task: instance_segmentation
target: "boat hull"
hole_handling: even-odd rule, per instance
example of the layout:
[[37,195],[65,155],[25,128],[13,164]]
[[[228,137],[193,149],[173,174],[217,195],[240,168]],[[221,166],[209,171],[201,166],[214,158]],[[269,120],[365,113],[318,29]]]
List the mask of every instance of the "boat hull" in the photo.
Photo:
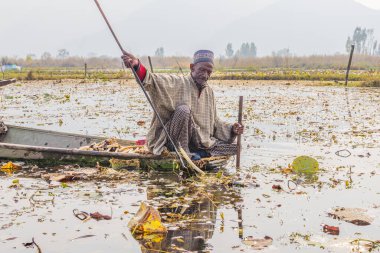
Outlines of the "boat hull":
[[[28,128],[8,125],[8,131],[4,136],[0,137],[0,159],[16,161],[24,161],[42,166],[50,166],[70,164],[77,164],[81,166],[95,166],[98,164],[105,166],[112,165],[113,168],[121,169],[122,168],[135,168],[165,170],[175,170],[180,168],[179,162],[173,155],[164,157],[162,156],[131,153],[106,152],[79,150],[79,147],[85,146],[105,140],[107,138],[101,137],[89,136]],[[206,159],[200,162],[201,169],[213,169],[221,166],[227,163],[229,157],[221,157],[214,159]],[[134,141],[120,140],[116,140],[120,145],[127,146],[134,145]]]

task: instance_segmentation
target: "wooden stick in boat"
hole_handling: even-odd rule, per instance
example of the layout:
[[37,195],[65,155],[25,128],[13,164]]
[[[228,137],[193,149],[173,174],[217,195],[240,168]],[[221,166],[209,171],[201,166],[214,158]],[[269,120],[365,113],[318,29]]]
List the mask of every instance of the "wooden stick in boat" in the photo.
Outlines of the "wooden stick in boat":
[[185,151],[184,151],[182,147],[180,147],[179,150],[181,154],[184,158],[190,167],[192,169],[198,174],[202,176],[205,175],[205,172],[198,168],[189,157]]

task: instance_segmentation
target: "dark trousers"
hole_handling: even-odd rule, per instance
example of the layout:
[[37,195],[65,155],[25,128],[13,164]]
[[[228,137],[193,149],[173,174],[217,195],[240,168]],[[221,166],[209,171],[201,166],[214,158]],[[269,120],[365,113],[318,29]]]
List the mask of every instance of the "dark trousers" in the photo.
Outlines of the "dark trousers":
[[[177,146],[179,143],[181,147],[189,154],[192,152],[199,152],[203,153],[202,156],[225,156],[236,155],[237,151],[237,145],[235,144],[227,143],[219,140],[210,148],[206,148],[202,147],[201,143],[200,138],[196,130],[196,126],[192,117],[190,108],[186,105],[182,105],[177,107],[172,116],[170,120],[166,123],[166,127],[168,131],[170,136]],[[175,150],[169,140],[166,145],[171,151]]]

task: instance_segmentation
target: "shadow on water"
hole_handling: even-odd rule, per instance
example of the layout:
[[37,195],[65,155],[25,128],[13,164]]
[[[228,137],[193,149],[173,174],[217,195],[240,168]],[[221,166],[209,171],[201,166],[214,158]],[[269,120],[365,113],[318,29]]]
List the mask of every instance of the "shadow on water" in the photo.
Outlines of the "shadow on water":
[[[138,240],[141,246],[141,251],[145,253],[164,252],[182,252],[186,251],[197,252],[201,252],[208,249],[208,240],[212,238],[215,230],[215,225],[217,218],[218,208],[226,204],[236,206],[237,215],[239,226],[239,237],[242,238],[243,229],[242,226],[242,213],[239,206],[242,201],[239,189],[228,189],[223,186],[209,186],[197,184],[184,185],[179,186],[177,177],[171,174],[155,173],[150,175],[147,188],[147,201],[154,205],[156,205],[164,223],[168,224],[168,231],[166,235],[162,236],[154,236],[150,235],[144,236],[134,236]],[[220,219],[224,220],[223,215]]]

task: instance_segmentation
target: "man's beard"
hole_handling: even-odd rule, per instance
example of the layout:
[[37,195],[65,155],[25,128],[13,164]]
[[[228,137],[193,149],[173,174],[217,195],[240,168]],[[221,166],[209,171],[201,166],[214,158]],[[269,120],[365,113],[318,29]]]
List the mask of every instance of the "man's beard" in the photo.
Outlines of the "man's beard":
[[200,78],[196,79],[196,81],[197,85],[201,87],[202,88],[204,88],[207,84],[208,79],[207,81],[207,79]]

